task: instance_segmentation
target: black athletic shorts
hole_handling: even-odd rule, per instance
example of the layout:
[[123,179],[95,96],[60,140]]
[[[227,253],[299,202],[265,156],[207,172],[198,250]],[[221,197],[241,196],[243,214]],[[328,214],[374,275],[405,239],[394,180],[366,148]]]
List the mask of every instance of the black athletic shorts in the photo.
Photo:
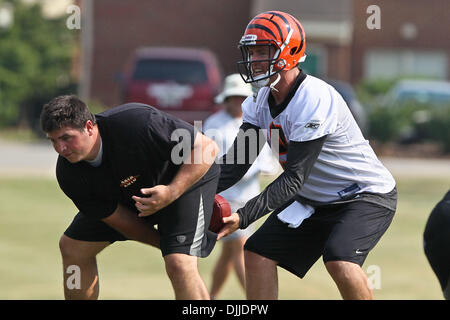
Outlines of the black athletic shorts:
[[248,240],[245,245],[245,249],[256,253],[277,262],[279,266],[302,278],[318,259],[323,255],[324,262],[333,261],[346,261],[353,262],[361,266],[365,260],[369,252],[373,248],[390,225],[394,215],[394,211],[370,202],[358,201],[317,207],[312,216],[304,220],[298,228],[290,228],[287,223],[280,221],[277,216],[280,212],[295,200],[292,200],[272,213],[265,222]]
[[[214,247],[218,235],[208,229],[212,213],[213,203],[216,192],[219,176],[218,174],[213,176],[204,177],[195,184],[173,203],[156,213],[144,218],[146,222],[152,225],[156,225],[161,237],[160,242],[161,251],[163,256],[173,253],[181,253],[200,257],[204,257],[208,256]],[[128,240],[126,237],[100,220],[89,219],[80,212],[76,216],[64,233],[68,237],[73,239],[85,241],[106,241],[111,242]]]
[[424,252],[432,268],[438,279],[446,299],[450,299],[450,216],[450,190],[446,195],[433,209],[427,221],[423,237],[424,243]]

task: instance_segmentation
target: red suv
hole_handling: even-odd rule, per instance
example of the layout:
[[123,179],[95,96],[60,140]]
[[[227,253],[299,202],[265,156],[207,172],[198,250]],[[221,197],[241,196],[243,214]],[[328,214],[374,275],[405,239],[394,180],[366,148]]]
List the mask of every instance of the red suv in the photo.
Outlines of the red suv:
[[127,64],[123,79],[124,102],[139,102],[151,105],[186,121],[191,123],[195,120],[203,120],[216,110],[214,103],[214,98],[221,88],[222,74],[220,66],[214,54],[208,50],[203,49],[162,47],[144,47],[136,50]]

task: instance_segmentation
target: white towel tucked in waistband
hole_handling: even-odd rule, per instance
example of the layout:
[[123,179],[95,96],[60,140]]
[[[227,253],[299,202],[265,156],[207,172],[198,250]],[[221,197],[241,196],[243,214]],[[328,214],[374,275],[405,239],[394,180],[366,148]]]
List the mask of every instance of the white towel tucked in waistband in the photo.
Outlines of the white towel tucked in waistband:
[[310,217],[314,213],[315,209],[311,206],[303,204],[297,201],[295,201],[277,215],[278,219],[283,222],[288,223],[290,228],[295,228],[299,227],[303,220]]

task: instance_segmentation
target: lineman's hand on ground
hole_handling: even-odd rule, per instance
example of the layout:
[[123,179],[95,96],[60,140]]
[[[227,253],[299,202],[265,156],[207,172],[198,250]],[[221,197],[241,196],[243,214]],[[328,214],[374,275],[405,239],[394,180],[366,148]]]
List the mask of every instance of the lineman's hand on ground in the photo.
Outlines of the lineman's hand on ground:
[[218,234],[217,240],[219,240],[224,237],[232,233],[238,229],[239,227],[240,218],[238,214],[236,213],[232,213],[229,217],[225,217],[224,216],[223,221],[225,224]]
[[175,200],[174,197],[173,192],[169,186],[165,185],[158,185],[151,188],[145,188],[141,189],[142,194],[148,197],[131,196],[135,203],[136,208],[140,211],[139,217],[142,217],[150,215],[158,211],[167,206]]

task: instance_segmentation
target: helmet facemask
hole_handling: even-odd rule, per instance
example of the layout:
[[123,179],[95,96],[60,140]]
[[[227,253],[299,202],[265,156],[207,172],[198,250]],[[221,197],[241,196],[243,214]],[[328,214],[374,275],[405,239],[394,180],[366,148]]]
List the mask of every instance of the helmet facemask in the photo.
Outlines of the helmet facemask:
[[[260,87],[266,86],[269,82],[271,77],[277,74],[284,69],[284,68],[278,59],[281,51],[277,43],[273,40],[257,40],[247,41],[241,40],[239,46],[243,60],[238,62],[238,69],[241,76],[246,83],[251,83],[253,86]],[[257,46],[259,47],[263,46],[267,46],[267,58],[263,59],[253,60],[251,55],[250,50]],[[265,73],[255,75],[255,64],[261,64],[261,63],[265,64]]]
[[[306,41],[304,31],[299,21],[290,15],[280,11],[270,11],[259,14],[253,18],[247,26],[243,36],[239,42],[239,46],[243,59],[237,63],[239,72],[246,83],[251,83],[254,88],[259,88],[270,85],[271,90],[276,90],[275,86],[280,80],[280,72],[290,70],[297,67],[299,63],[304,61]],[[256,48],[265,47],[263,53]],[[253,52],[254,57],[250,56]]]

